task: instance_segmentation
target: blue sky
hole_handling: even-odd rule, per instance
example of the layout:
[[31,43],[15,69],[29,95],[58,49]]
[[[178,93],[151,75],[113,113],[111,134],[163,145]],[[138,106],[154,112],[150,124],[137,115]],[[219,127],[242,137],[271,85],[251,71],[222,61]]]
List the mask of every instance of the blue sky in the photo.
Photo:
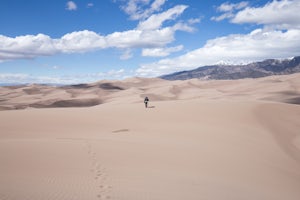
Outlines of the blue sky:
[[271,58],[288,58],[300,55],[300,0],[282,0],[274,1],[260,0],[244,1],[230,0],[226,1],[178,0],[77,0],[70,1],[58,0],[1,0],[0,5],[0,83],[60,83],[64,84],[90,82],[105,79],[122,79],[135,76],[154,77],[172,72],[191,69],[201,66],[222,63],[236,64],[253,62]]

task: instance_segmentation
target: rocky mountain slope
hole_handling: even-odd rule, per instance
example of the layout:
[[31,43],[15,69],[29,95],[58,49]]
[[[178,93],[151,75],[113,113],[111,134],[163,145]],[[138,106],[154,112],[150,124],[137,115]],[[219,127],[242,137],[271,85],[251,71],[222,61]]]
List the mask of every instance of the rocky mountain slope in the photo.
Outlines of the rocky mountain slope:
[[290,59],[282,60],[270,59],[260,62],[255,62],[250,64],[244,65],[218,65],[206,66],[200,67],[196,69],[187,71],[183,71],[161,76],[160,78],[168,80],[185,80],[194,78],[201,79],[205,79],[228,80],[235,79],[252,78],[256,78],[274,75],[283,75],[295,73],[300,72],[300,56]]

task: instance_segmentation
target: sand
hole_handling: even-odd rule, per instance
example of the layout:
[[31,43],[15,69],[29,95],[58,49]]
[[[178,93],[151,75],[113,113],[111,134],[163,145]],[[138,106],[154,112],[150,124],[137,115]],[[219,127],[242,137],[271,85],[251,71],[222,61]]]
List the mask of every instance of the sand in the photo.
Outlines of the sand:
[[[115,81],[100,87],[101,82],[75,89],[71,87],[73,98],[69,89],[54,88],[34,85],[26,86],[32,92],[34,87],[40,91],[30,95],[24,95],[24,88],[0,88],[3,109],[0,114],[0,200],[91,200],[95,199],[146,200],[180,200],[184,199],[195,200],[283,200],[300,200],[300,108],[298,100],[300,96],[300,74],[285,76],[277,76],[259,79],[248,79],[232,81],[167,81],[156,79],[142,79],[136,78],[123,81]],[[41,105],[46,102],[73,100],[80,101],[94,99],[98,101],[97,105],[90,107],[82,107],[64,102],[64,106],[41,106],[37,108],[29,105],[36,104],[37,98]],[[147,95],[150,99],[150,108],[144,109],[143,97]]]

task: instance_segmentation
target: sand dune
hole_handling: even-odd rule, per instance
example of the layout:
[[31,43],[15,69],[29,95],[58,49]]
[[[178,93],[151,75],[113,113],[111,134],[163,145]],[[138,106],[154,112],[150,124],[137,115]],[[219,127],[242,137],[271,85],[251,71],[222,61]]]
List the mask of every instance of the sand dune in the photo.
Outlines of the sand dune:
[[257,79],[230,80],[218,81],[203,81],[195,79],[184,81],[168,81],[160,79],[153,79],[133,78],[122,81],[102,81],[95,83],[56,87],[44,85],[30,85],[18,86],[0,87],[0,110],[21,109],[29,108],[70,107],[84,107],[93,106],[105,103],[116,102],[140,102],[141,97],[149,96],[152,101],[178,100],[185,100],[198,98],[211,99],[248,100],[262,100],[289,103],[292,104],[300,104],[300,74],[295,74],[284,76],[276,76]]
[[[206,199],[213,200],[223,199],[235,200],[298,200],[300,196],[300,108],[298,100],[300,96],[300,74],[293,75],[231,81],[203,81],[195,80],[170,82],[158,79],[145,79],[137,78],[120,81],[103,81],[91,84],[60,87],[53,87],[36,85],[1,88],[0,137],[0,200],[80,200],[85,199],[164,200],[168,199],[177,200],[187,199],[192,200]],[[150,97],[150,109],[145,109],[143,103],[143,96]]]

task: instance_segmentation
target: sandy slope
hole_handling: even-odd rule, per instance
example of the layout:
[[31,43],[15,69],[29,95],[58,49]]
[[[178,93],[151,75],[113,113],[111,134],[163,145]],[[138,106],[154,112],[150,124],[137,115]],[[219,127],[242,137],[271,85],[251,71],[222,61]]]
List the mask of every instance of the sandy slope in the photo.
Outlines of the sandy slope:
[[[299,75],[253,79],[234,81],[214,81],[202,82],[197,80],[168,82],[158,80],[147,83],[140,79],[133,79],[123,82],[114,82],[114,86],[122,86],[127,89],[116,92],[106,91],[105,103],[94,107],[78,108],[50,108],[0,111],[0,200],[80,200],[85,199],[164,200],[168,199],[177,200],[187,199],[192,200],[206,199],[251,200],[296,200],[300,199],[300,105],[283,103],[291,99],[297,100],[299,89]],[[150,96],[150,108],[146,110],[141,102],[144,95]]]

